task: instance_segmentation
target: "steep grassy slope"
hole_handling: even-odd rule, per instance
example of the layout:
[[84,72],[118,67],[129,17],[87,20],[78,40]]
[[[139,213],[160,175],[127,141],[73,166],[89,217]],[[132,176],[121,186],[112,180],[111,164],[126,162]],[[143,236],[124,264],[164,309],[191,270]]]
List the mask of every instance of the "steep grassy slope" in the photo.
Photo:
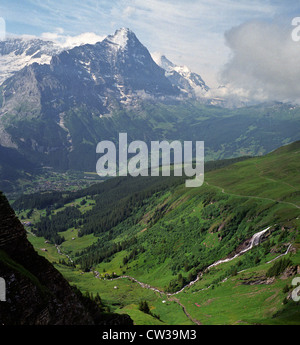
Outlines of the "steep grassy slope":
[[[51,243],[42,244],[37,236],[28,236],[37,248],[46,247],[44,255],[56,263],[65,276],[84,291],[100,292],[104,300],[114,310],[120,313],[127,311],[137,323],[153,323],[181,324],[200,323],[205,324],[300,323],[296,301],[291,300],[292,280],[299,272],[300,259],[299,255],[300,159],[300,142],[296,142],[264,156],[248,159],[216,170],[206,171],[204,185],[198,188],[186,188],[179,179],[156,180],[151,178],[141,178],[115,179],[79,192],[58,196],[56,201],[51,198],[51,193],[40,195],[41,200],[49,199],[39,211],[33,206],[34,197],[25,197],[16,202],[20,217],[35,222],[30,232],[46,235],[47,224],[52,224],[51,232],[64,238],[59,247],[61,252],[68,255],[72,261],[58,253]],[[230,258],[244,248],[254,234],[269,227],[259,245],[234,259],[207,270],[210,265],[221,259]],[[145,314],[137,309],[140,300],[147,300],[153,315]],[[76,223],[68,223],[69,209],[66,205],[79,211]],[[54,224],[60,224],[59,219],[64,219],[65,229],[59,226],[55,229]],[[280,261],[281,266],[273,269],[273,273],[268,269]],[[196,281],[189,287],[185,287],[190,281]],[[29,211],[31,218],[26,218]],[[59,211],[63,213],[57,218]],[[159,314],[160,318],[152,317]]]
[[240,195],[246,195],[264,198],[269,198],[284,203],[290,203],[300,207],[299,181],[299,165],[298,160],[300,153],[300,146],[298,142],[283,147],[263,157],[254,158],[238,165],[238,169],[234,166],[227,167],[220,172],[210,173],[206,181],[216,186],[222,187],[224,191]]
[[101,301],[83,295],[77,290],[71,287],[59,272],[44,258],[38,255],[26,237],[26,231],[15,215],[4,195],[0,192],[0,269],[1,279],[5,279],[5,300],[0,302],[0,325],[7,325],[93,325],[97,324],[108,325],[131,325],[132,321],[128,316],[120,317],[120,315],[107,313]]

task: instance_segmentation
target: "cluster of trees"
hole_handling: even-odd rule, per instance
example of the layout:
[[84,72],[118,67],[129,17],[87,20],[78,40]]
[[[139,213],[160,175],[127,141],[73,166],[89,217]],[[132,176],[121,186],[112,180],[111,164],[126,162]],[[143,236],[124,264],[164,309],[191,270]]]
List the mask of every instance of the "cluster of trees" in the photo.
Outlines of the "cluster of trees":
[[292,261],[288,258],[282,258],[274,263],[268,270],[266,273],[266,276],[269,277],[277,276],[281,274],[288,266],[292,265]]
[[78,221],[81,217],[81,212],[75,207],[70,206],[57,213],[50,216],[46,216],[41,218],[39,222],[36,225],[37,230],[36,232],[37,236],[41,236],[52,242],[56,244],[61,244],[65,239],[57,233],[65,231],[68,229],[77,225]]
[[62,265],[74,268],[76,267],[75,263],[69,260],[67,261],[64,259],[59,259],[59,264]]
[[145,301],[140,301],[139,304],[138,309],[139,307],[139,310],[147,314],[151,313],[150,312],[150,309],[148,304],[147,301],[143,300]]
[[98,313],[110,312],[110,310],[109,306],[106,306],[102,300],[98,292],[97,292],[95,296],[94,296],[92,292],[85,291],[87,292],[84,293],[83,294],[77,286],[72,286],[73,290],[75,293],[79,298],[87,309],[88,309],[97,321],[98,317],[101,321],[101,314]]
[[123,265],[125,265],[130,261],[135,259],[139,253],[141,253],[145,252],[145,248],[142,246],[138,247],[140,248],[133,248],[129,255],[124,257],[123,260]]
[[13,204],[14,209],[19,211],[27,209],[43,209],[52,206],[52,207],[57,204],[63,204],[64,202],[63,193],[61,192],[52,191],[50,192],[38,192],[33,194],[20,196]]
[[172,293],[173,293],[181,289],[190,282],[189,281],[189,280],[180,273],[179,273],[177,277],[178,278],[172,279],[169,283],[169,284],[166,289],[167,292]]
[[159,320],[161,320],[159,314],[155,314],[152,312],[151,312],[148,302],[145,300],[143,300],[139,302],[139,304],[138,309],[143,312],[152,316],[158,319]]
[[111,244],[109,243],[97,243],[87,248],[82,252],[77,254],[79,258],[76,260],[76,264],[79,264],[81,268],[85,271],[89,271],[93,266],[97,264],[107,260],[111,257],[118,252],[125,250],[130,247],[137,243],[136,237],[132,237],[131,239],[125,240],[121,242]]
[[[92,233],[97,234],[108,231],[123,221],[127,219],[137,210],[144,206],[148,198],[149,198],[158,193],[161,193],[167,189],[172,188],[179,183],[180,179],[171,177],[167,178],[147,177],[136,178],[128,177],[126,178],[119,178],[108,181],[102,185],[107,184],[110,188],[94,196],[96,203],[92,210],[91,210],[84,215],[84,225],[80,233],[81,236]],[[132,222],[137,222],[139,219],[132,220]]]

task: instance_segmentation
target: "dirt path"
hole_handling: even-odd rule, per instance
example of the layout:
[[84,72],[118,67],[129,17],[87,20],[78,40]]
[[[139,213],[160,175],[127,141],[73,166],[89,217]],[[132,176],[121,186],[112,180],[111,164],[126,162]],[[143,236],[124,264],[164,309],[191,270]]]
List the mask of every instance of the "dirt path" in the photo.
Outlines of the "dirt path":
[[[188,318],[194,323],[198,325],[201,325],[201,322],[199,320],[192,318],[192,316],[187,312],[186,308],[178,299],[174,297],[169,297],[176,294],[179,292],[173,293],[167,293],[159,289],[148,284],[143,283],[139,281],[133,277],[126,275],[121,276],[116,278],[106,279],[111,281],[115,280],[122,279],[125,279],[126,278],[138,284],[143,288],[149,289],[159,293],[162,295],[167,295],[167,300],[175,302],[180,305],[183,310],[183,311]],[[187,286],[183,287],[186,288]],[[190,285],[191,284],[187,285],[190,286]]]
[[300,206],[299,206],[295,204],[294,203],[281,201],[269,198],[260,197],[256,196],[248,195],[242,195],[233,193],[225,192],[224,188],[215,185],[211,185],[207,182],[204,182],[208,185],[212,187],[214,187],[221,190],[221,192],[225,194],[239,197],[243,197],[255,199],[259,199],[266,200],[283,204],[287,204],[295,207],[299,209],[300,209]]
[[173,297],[168,297],[169,302],[170,301],[173,301],[180,305],[182,307],[183,311],[188,318],[193,322],[198,325],[201,325],[201,322],[198,320],[193,318],[187,311],[185,307],[177,298]]

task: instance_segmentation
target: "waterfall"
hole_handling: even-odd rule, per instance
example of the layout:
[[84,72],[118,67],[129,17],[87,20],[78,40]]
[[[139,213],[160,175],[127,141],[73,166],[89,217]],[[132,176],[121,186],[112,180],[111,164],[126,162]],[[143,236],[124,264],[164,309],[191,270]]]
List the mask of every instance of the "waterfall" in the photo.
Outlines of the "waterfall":
[[270,227],[267,228],[253,235],[247,248],[246,248],[242,250],[231,258],[220,260],[214,263],[207,268],[208,271],[211,267],[212,267],[216,266],[222,263],[228,262],[234,259],[240,255],[246,252],[251,249],[255,246],[259,244],[262,236],[265,232],[269,230]]

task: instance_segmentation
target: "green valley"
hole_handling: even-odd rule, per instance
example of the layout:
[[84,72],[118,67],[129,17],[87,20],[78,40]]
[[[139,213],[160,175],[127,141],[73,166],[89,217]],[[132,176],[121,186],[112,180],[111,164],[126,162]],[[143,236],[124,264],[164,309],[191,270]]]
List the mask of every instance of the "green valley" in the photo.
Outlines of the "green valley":
[[46,173],[64,173],[68,172],[72,175],[75,170],[78,175],[84,171],[95,171],[97,159],[96,144],[103,140],[111,140],[118,146],[119,133],[127,132],[129,142],[136,140],[143,140],[148,144],[152,141],[172,140],[187,141],[203,140],[205,144],[205,160],[214,160],[245,156],[259,156],[267,153],[283,145],[299,140],[300,108],[288,104],[276,103],[263,104],[231,109],[208,105],[192,100],[181,102],[173,100],[165,103],[157,101],[139,101],[134,107],[115,106],[110,114],[102,115],[99,110],[79,105],[63,113],[63,124],[62,128],[52,116],[43,116],[39,119],[7,117],[4,128],[15,141],[15,147],[11,148],[0,147],[0,189],[7,193],[16,193],[24,191],[24,186]]
[[[47,191],[22,196],[11,204],[28,231],[28,238],[38,252],[45,257],[74,285],[82,291],[95,295],[99,293],[105,305],[109,305],[111,311],[130,315],[136,324],[154,325],[159,324],[300,324],[299,303],[291,298],[293,278],[300,274],[300,158],[300,141],[279,148],[264,156],[224,160],[205,163],[205,183],[200,188],[185,188],[184,177],[117,177],[79,190]],[[248,250],[252,237],[265,229],[257,244]],[[146,311],[140,307],[144,300],[150,308]],[[219,260],[225,260],[216,265]]]

